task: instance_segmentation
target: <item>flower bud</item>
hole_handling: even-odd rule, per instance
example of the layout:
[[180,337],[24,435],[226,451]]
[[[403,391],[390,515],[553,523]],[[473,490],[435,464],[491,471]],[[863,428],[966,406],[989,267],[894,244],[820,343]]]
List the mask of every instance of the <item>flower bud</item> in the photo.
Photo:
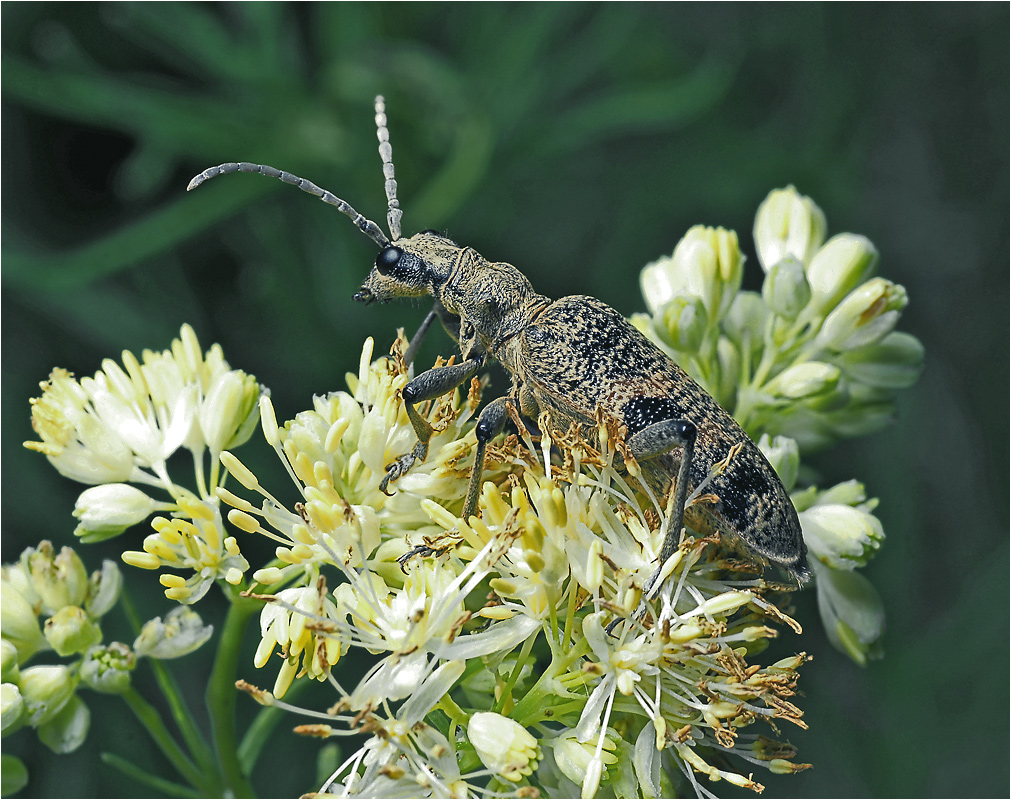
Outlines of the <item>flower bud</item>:
[[33,666],[22,671],[19,688],[26,704],[28,722],[32,727],[36,727],[54,717],[72,697],[76,684],[69,667],[65,665]]
[[169,659],[184,656],[196,650],[209,639],[213,632],[213,626],[204,626],[199,615],[189,607],[179,606],[166,615],[164,623],[159,616],[145,623],[133,646],[138,656],[145,656],[157,659]]
[[827,316],[816,340],[820,346],[837,351],[849,350],[874,343],[892,331],[908,301],[905,288],[882,278],[874,278],[854,290]]
[[130,527],[143,521],[158,508],[158,504],[144,492],[123,482],[95,486],[86,490],[78,497],[73,514],[80,520],[74,532],[75,536],[88,543],[98,542],[117,536]]
[[117,565],[109,559],[103,561],[102,570],[93,572],[89,580],[89,589],[85,607],[88,613],[94,618],[99,618],[108,612],[118,600],[122,584],[122,575]]
[[64,657],[83,652],[101,641],[102,633],[98,625],[90,619],[83,609],[77,606],[64,606],[46,621],[44,628],[44,635],[57,654]]
[[825,414],[818,413],[802,404],[788,406],[770,418],[765,427],[771,435],[780,435],[787,436],[795,440],[801,453],[810,453],[825,449],[835,443],[841,437],[834,431]]
[[783,189],[772,190],[761,205],[756,215],[753,233],[760,265],[767,273],[784,259],[791,258],[807,264],[825,239],[826,223],[823,212],[810,198],[802,195],[791,185]]
[[850,379],[872,387],[892,390],[907,388],[917,381],[924,365],[924,347],[916,337],[904,332],[893,331],[877,342],[843,352],[835,361]]
[[823,415],[825,421],[831,429],[835,439],[860,437],[881,430],[894,421],[895,404],[893,399],[880,400],[875,398],[867,398],[859,391],[867,387],[860,384],[851,386],[851,398],[847,406]]
[[2,772],[0,772],[0,789],[3,797],[12,797],[22,790],[28,783],[29,777],[27,767],[21,759],[5,752],[0,757],[0,764],[2,764]]
[[4,638],[0,640],[0,679],[4,682],[17,682],[19,679],[19,666],[17,649],[13,643]]
[[834,570],[813,559],[816,576],[817,597],[820,616],[832,645],[864,667],[869,659],[881,657],[880,641],[885,629],[885,615],[881,599],[871,583],[859,572],[847,570]]
[[640,287],[644,300],[651,315],[655,314],[667,303],[680,293],[681,285],[673,269],[673,261],[671,257],[666,256],[648,264],[640,271]]
[[64,754],[74,751],[83,744],[90,726],[90,711],[80,697],[74,695],[58,713],[38,727],[38,737],[49,749],[58,754]]
[[866,504],[865,510],[872,510],[872,507],[877,505],[877,500],[873,499],[868,504],[865,486],[854,478],[837,484],[830,488],[819,492],[815,500],[811,505],[841,504],[851,506]]
[[3,567],[3,577],[0,583],[0,629],[4,641],[13,645],[17,653],[19,661],[25,661],[38,651],[48,647],[39,625],[36,608],[30,603],[33,596],[36,602],[41,603],[21,564],[16,564]]
[[740,384],[740,371],[741,363],[740,354],[735,344],[727,336],[720,336],[717,342],[717,359],[719,368],[716,385],[707,387],[711,390],[722,407],[727,408],[733,408],[736,404],[737,389]]
[[479,712],[472,715],[467,728],[467,734],[482,762],[492,772],[514,782],[521,780],[523,776],[530,775],[540,755],[537,740],[521,725],[512,719],[493,712]]
[[804,270],[803,264],[795,258],[789,256],[776,264],[767,272],[762,289],[762,297],[766,304],[778,315],[789,320],[795,319],[810,300],[811,292]]
[[846,505],[831,503],[814,505],[800,514],[804,539],[812,556],[832,568],[838,570],[851,570],[858,566],[864,566],[880,545],[884,535],[880,521],[873,515],[861,509]]
[[122,643],[116,642],[103,646],[91,648],[85,655],[80,668],[80,676],[82,681],[93,690],[109,694],[121,694],[128,690],[132,682],[130,674],[136,665],[136,656],[128,646]]
[[706,311],[700,299],[696,297],[679,295],[667,302],[659,311],[653,321],[654,328],[661,341],[676,350],[687,352],[694,352],[699,348],[707,327]]
[[42,609],[45,613],[52,614],[67,605],[82,605],[85,599],[88,587],[88,576],[82,561],[72,548],[64,547],[56,555],[51,542],[43,540],[36,549],[28,549],[22,555],[22,563],[26,565],[32,581],[32,585],[42,601]]
[[[598,781],[607,775],[606,767],[617,763],[618,759],[612,751],[616,749],[616,744],[602,732],[585,743],[579,742],[574,733],[570,730],[556,738],[553,743],[554,758],[561,772],[576,785],[586,788],[584,782],[587,777]],[[594,759],[598,741],[600,736],[605,736],[600,759]],[[583,797],[593,796],[595,792],[587,794],[584,790]],[[589,774],[592,767],[595,775]]]
[[815,254],[808,267],[807,278],[811,288],[811,310],[818,315],[827,314],[849,293],[874,273],[878,259],[878,251],[866,237],[845,233],[834,236]]
[[776,436],[771,439],[767,433],[763,433],[757,444],[759,448],[773,467],[787,491],[791,490],[796,482],[800,464],[799,447],[794,439],[784,436]]
[[650,264],[640,272],[640,284],[647,304],[652,314],[678,295],[698,297],[707,311],[708,320],[713,323],[724,315],[738,290],[743,272],[743,258],[740,253],[735,232],[719,228],[714,229],[699,225],[690,229],[678,244],[672,256]]
[[753,357],[759,355],[764,347],[765,330],[769,309],[757,293],[748,291],[741,291],[736,296],[721,324],[724,332],[730,340],[734,342],[742,352],[748,353]]
[[10,682],[3,682],[0,686],[0,727],[2,727],[2,734],[5,736],[21,727],[26,722],[25,703],[18,686]]
[[214,380],[201,402],[198,417],[204,440],[215,459],[222,451],[238,447],[249,439],[259,420],[259,406],[260,386],[254,377],[239,370],[231,370],[220,375]]
[[765,389],[770,393],[793,400],[808,399],[825,395],[836,389],[840,378],[840,370],[833,365],[821,362],[809,361],[790,367],[767,383]]

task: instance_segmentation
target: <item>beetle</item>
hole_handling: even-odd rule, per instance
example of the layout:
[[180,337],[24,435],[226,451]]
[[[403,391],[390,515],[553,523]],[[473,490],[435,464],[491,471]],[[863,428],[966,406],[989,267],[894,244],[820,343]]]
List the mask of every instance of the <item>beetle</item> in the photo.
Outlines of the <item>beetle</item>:
[[779,564],[801,585],[811,576],[797,512],[772,466],[732,416],[665,354],[615,310],[596,298],[580,295],[553,300],[536,292],[526,276],[509,263],[488,261],[476,251],[430,229],[406,238],[403,234],[384,100],[380,95],[375,102],[377,132],[385,180],[389,236],[343,200],[301,177],[264,165],[236,161],[209,168],[191,180],[188,191],[219,174],[252,172],[278,178],[336,207],[382,249],[354,299],[366,303],[427,296],[435,301],[405,354],[408,362],[435,318],[459,345],[462,361],[417,374],[402,390],[403,402],[419,440],[412,451],[390,464],[379,488],[384,491],[427,454],[433,428],[416,409],[419,404],[448,393],[475,376],[491,358],[498,361],[512,378],[510,392],[484,406],[475,425],[477,445],[462,517],[475,515],[487,443],[504,430],[511,403],[526,420],[547,419],[555,432],[594,424],[600,412],[625,427],[625,444],[651,488],[659,494],[674,489],[667,511],[670,523],[655,571],[643,589],[648,594],[654,587],[662,567],[678,547],[689,491],[701,485],[713,467],[735,449],[730,469],[712,479],[713,503],[689,508],[690,521],[703,530],[715,530],[743,546],[756,562]]

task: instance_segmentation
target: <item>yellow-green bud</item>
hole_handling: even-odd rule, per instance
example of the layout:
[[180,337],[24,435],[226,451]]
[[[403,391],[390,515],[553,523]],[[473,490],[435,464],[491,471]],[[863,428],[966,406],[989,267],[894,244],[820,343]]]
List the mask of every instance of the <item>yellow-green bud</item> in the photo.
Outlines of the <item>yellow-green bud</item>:
[[812,313],[820,316],[829,312],[849,293],[874,273],[878,259],[878,252],[872,243],[865,237],[844,232],[833,237],[815,254],[808,267],[807,276],[812,295],[810,305]]
[[224,450],[238,447],[248,439],[259,423],[259,405],[260,387],[255,378],[239,370],[232,370],[217,376],[201,402],[198,417],[204,439],[214,458]]
[[811,292],[802,262],[793,257],[787,257],[776,264],[767,272],[762,289],[762,296],[767,305],[780,316],[789,320],[795,319],[810,300]]
[[784,259],[793,258],[807,265],[824,240],[826,224],[823,212],[809,197],[801,195],[792,185],[782,189],[772,190],[761,204],[756,215],[753,232],[758,258],[763,269],[767,272]]
[[[587,777],[598,781],[607,775],[607,766],[617,763],[618,758],[613,752],[617,745],[602,731],[585,743],[578,740],[572,730],[558,736],[553,742],[553,750],[556,764],[564,775],[578,786],[586,788],[585,783]],[[594,758],[598,741],[600,736],[605,736],[599,761]],[[593,797],[595,791],[588,794],[584,790],[583,797]],[[595,767],[596,775],[590,775],[591,767]]]
[[483,764],[495,774],[515,782],[532,773],[540,754],[536,738],[529,733],[522,725],[509,718],[493,712],[479,712],[472,715],[467,727],[467,734]]
[[[852,506],[863,504],[867,501],[865,485],[855,479],[851,479],[839,483],[818,493],[816,500],[812,505],[842,504]],[[867,506],[869,510],[878,504],[876,498]]]
[[166,615],[164,622],[159,616],[145,623],[140,634],[134,642],[133,648],[138,656],[145,656],[157,659],[169,659],[184,656],[196,650],[209,639],[213,632],[213,626],[204,626],[198,613],[185,606],[179,606]]
[[100,647],[93,647],[86,653],[81,665],[80,672],[81,680],[93,690],[109,694],[121,694],[129,689],[131,682],[130,674],[136,665],[136,656],[128,646],[122,643],[116,642]]
[[2,734],[5,736],[21,727],[26,721],[25,703],[18,686],[10,682],[3,682],[0,686],[0,727],[2,727]]
[[154,512],[159,505],[141,490],[124,483],[97,485],[82,492],[75,505],[74,516],[80,520],[74,534],[84,542],[93,543],[117,536],[130,527],[141,522]]
[[738,347],[743,352],[748,352],[753,357],[761,353],[764,347],[765,328],[769,313],[769,308],[757,293],[749,291],[741,291],[736,296],[721,324],[724,332]]
[[786,436],[776,436],[771,439],[767,433],[763,433],[757,445],[773,467],[787,491],[791,490],[795,484],[799,470],[800,460],[799,448],[795,440]]
[[84,610],[77,606],[64,606],[48,619],[44,626],[44,636],[59,656],[68,656],[83,652],[101,641],[102,633],[98,625],[90,619]]
[[835,390],[840,380],[840,370],[832,364],[810,361],[792,366],[767,383],[765,388],[768,392],[793,400],[807,399],[825,395]]
[[720,336],[717,342],[717,359],[719,366],[718,378],[715,386],[710,387],[714,392],[719,403],[725,408],[733,408],[736,404],[736,395],[740,380],[740,354],[736,345],[727,336]]
[[26,704],[28,723],[33,727],[37,727],[55,716],[70,699],[77,684],[69,667],[65,665],[33,666],[22,671],[19,687]]
[[43,540],[36,549],[28,549],[22,555],[22,563],[26,566],[34,588],[42,602],[42,611],[51,614],[68,605],[82,605],[87,595],[88,585],[88,575],[79,556],[70,547],[63,547],[59,554],[55,554],[53,546],[49,541]]
[[21,564],[4,566],[0,588],[0,627],[3,639],[15,647],[20,661],[25,661],[38,651],[48,647],[39,625],[36,608],[32,603],[42,604]]
[[865,346],[876,342],[892,331],[908,301],[905,288],[882,278],[873,278],[850,293],[826,318],[816,340],[820,346],[837,351],[843,351]]
[[880,641],[885,629],[885,615],[882,601],[872,584],[859,572],[847,570],[834,570],[816,560],[812,560],[816,576],[816,585],[819,610],[823,624],[832,644],[862,666],[866,665],[868,659],[881,657]]
[[59,712],[50,719],[40,725],[37,732],[39,740],[54,752],[60,754],[72,752],[83,744],[90,726],[90,711],[78,695],[73,695]]
[[102,570],[93,572],[89,580],[89,589],[85,607],[86,611],[94,618],[99,618],[108,612],[118,600],[122,584],[122,575],[116,563],[107,559],[103,561]]
[[918,379],[924,365],[924,347],[916,337],[904,332],[893,331],[875,343],[852,349],[843,353],[835,360],[850,379],[872,387],[892,390],[910,387]]
[[678,244],[672,256],[647,265],[640,274],[640,284],[647,304],[652,314],[679,295],[699,297],[706,309],[709,321],[713,323],[725,314],[739,288],[743,271],[743,257],[740,253],[735,232],[719,228],[709,228],[699,225],[690,229]]
[[13,643],[4,638],[0,640],[0,679],[4,682],[16,682],[19,678],[19,666],[17,649]]
[[708,323],[705,309],[701,300],[696,297],[679,295],[669,301],[662,307],[654,318],[654,329],[662,341],[673,349],[684,352],[694,352],[699,348],[705,333]]
[[23,789],[28,783],[29,777],[27,768],[23,761],[14,755],[3,753],[0,757],[0,787],[3,797],[12,797]]
[[885,535],[880,522],[873,514],[848,505],[831,503],[814,505],[800,514],[804,539],[812,556],[835,570],[851,570],[859,566],[864,566],[880,545]]

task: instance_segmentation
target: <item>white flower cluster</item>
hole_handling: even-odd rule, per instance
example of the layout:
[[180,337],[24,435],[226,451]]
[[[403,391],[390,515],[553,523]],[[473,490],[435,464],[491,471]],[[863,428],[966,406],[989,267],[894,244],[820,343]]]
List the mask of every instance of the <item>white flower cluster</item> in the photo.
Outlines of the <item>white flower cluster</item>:
[[[691,229],[670,256],[647,266],[641,273],[641,287],[652,316],[639,315],[632,320],[723,404],[759,443],[789,491],[795,488],[801,454],[822,449],[843,438],[871,433],[886,424],[893,414],[896,390],[913,385],[922,370],[924,353],[921,343],[912,335],[894,330],[908,299],[904,288],[875,275],[879,254],[866,237],[842,232],[827,240],[825,215],[811,199],[789,187],[771,192],[759,208],[754,225],[755,248],[765,277],[761,293],[739,291],[744,261],[734,233],[700,226]],[[864,566],[885,536],[861,485],[851,481],[822,492],[812,487],[793,494],[816,576],[819,606],[830,640],[860,664],[879,654],[885,614],[875,589],[855,568]]]
[[756,214],[754,234],[758,260],[766,275],[761,293],[739,291],[744,263],[734,232],[697,226],[686,234],[672,255],[647,266],[641,273],[641,286],[651,317],[640,315],[632,319],[727,408],[754,438],[763,433],[792,437],[804,453],[824,448],[843,438],[870,433],[883,427],[892,417],[895,390],[913,385],[922,369],[924,350],[917,338],[894,329],[908,301],[904,288],[875,275],[879,253],[866,237],[842,232],[825,242],[826,217],[812,200],[789,187],[771,192]]
[[[170,514],[153,519],[154,533],[146,538],[143,551],[124,551],[124,562],[147,570],[167,567],[187,574],[164,574],[161,578],[168,598],[189,604],[198,601],[219,577],[236,585],[249,566],[239,551],[235,538],[225,535],[214,489],[225,478],[220,469],[220,453],[247,440],[256,428],[259,387],[254,377],[230,368],[217,344],[204,354],[192,328],[185,324],[170,349],[162,352],[143,351],[140,361],[129,350],[122,354],[123,367],[107,358],[100,372],[79,382],[67,371],[57,368],[41,386],[44,394],[32,400],[32,423],[41,440],[24,443],[27,448],[42,452],[62,475],[93,486],[80,494],[73,514],[80,520],[75,534],[86,543],[115,537],[159,511]],[[166,460],[180,448],[189,449],[193,458],[196,492],[175,482],[169,474]],[[131,483],[166,491],[170,501],[158,501]],[[205,477],[205,458],[211,474]]]
[[[792,698],[802,654],[766,667],[746,663],[783,623],[800,630],[777,606],[783,588],[745,573],[709,540],[688,535],[668,565],[668,590],[649,603],[643,621],[631,620],[662,546],[661,513],[630,481],[615,451],[615,432],[602,425],[598,442],[567,442],[568,466],[540,460],[547,447],[512,436],[491,449],[477,517],[460,519],[475,440],[471,420],[479,400],[478,384],[420,409],[436,430],[428,457],[384,495],[379,489],[386,465],[410,450],[416,441],[399,392],[409,379],[400,339],[389,357],[372,362],[372,341],[365,343],[358,376],[349,376],[351,391],[315,399],[313,408],[278,428],[268,398],[260,400],[264,432],[293,477],[302,499],[289,511],[230,452],[221,457],[232,475],[263,498],[256,505],[222,488],[217,494],[234,508],[227,518],[244,530],[277,540],[278,564],[253,573],[267,589],[256,665],[266,665],[277,651],[282,661],[270,693],[244,685],[262,704],[279,704],[294,679],[329,680],[340,698],[328,712],[300,711],[321,721],[303,730],[316,736],[370,735],[323,789],[358,796],[463,796],[509,794],[663,796],[676,783],[705,792],[695,773],[759,789],[751,778],[710,764],[711,753],[731,754],[780,772],[805,768],[789,760],[793,749],[744,730],[760,720],[786,720],[805,726]],[[356,685],[344,685],[338,662],[353,649],[371,664]]]

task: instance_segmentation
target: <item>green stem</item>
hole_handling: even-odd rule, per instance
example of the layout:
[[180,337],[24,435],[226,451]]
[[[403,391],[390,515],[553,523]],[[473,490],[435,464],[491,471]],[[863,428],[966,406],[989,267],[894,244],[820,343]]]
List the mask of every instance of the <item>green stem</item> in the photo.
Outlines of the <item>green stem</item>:
[[204,794],[200,791],[153,775],[137,766],[131,762],[113,753],[102,753],[100,757],[104,763],[141,784],[150,787],[159,793],[167,796],[199,798]]
[[499,698],[492,710],[502,714],[502,711],[511,700],[512,692],[516,682],[528,657],[537,636],[533,635],[528,637],[524,642],[513,669]]
[[565,627],[562,639],[560,643],[561,647],[567,647],[571,639],[575,616],[576,599],[578,591],[574,580],[570,580],[567,587],[569,594],[566,620]]
[[465,711],[447,694],[436,704],[436,708],[438,708],[445,712],[452,722],[458,725],[464,724],[468,719],[470,715]]
[[[155,659],[148,659],[156,680],[189,751],[195,759],[206,776],[216,775],[216,767],[213,757],[183,697],[175,678],[162,661]],[[124,588],[120,597],[120,601],[131,625],[136,633],[140,632],[142,625],[132,601]]]
[[237,693],[235,686],[238,661],[242,640],[249,620],[262,605],[257,601],[241,597],[235,592],[231,598],[231,606],[225,620],[206,693],[206,704],[210,716],[214,746],[226,792],[232,796],[251,797],[253,792],[240,760],[235,718],[235,709]]
[[554,657],[551,662],[528,692],[516,705],[510,714],[511,718],[524,725],[530,724],[530,720],[538,720],[543,718],[544,708],[548,705],[544,701],[546,697],[556,696],[556,693],[545,688],[554,680],[556,676],[565,671],[572,662],[581,658],[589,652],[589,646],[585,639],[581,639],[576,645],[565,654]]
[[171,736],[158,711],[139,694],[135,688],[131,687],[121,696],[144,726],[150,736],[173,766],[201,795],[213,795],[214,788],[208,785],[205,777],[182,750]]
[[159,686],[189,751],[206,775],[216,775],[216,769],[213,756],[184,699],[174,676],[161,661],[151,659],[150,663]]

